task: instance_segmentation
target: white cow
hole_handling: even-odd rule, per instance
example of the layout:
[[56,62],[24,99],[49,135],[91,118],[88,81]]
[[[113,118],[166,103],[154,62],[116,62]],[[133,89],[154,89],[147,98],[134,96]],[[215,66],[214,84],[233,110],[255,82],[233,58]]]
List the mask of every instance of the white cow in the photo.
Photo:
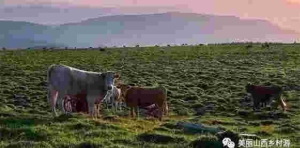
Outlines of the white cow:
[[107,91],[107,93],[103,100],[102,101],[102,102],[106,102],[107,105],[111,103],[112,105],[116,110],[121,109],[119,110],[123,109],[121,107],[122,101],[121,90],[115,86],[113,86],[113,88],[111,90]]
[[54,116],[57,116],[56,109],[56,102],[58,101],[59,108],[65,113],[66,113],[63,106],[63,97],[69,97],[70,95],[74,95],[82,93],[86,93],[86,100],[87,98],[89,112],[92,117],[94,116],[94,106],[97,100],[97,102],[105,96],[108,90],[111,90],[114,83],[114,79],[119,77],[119,75],[116,75],[115,72],[107,72],[103,73],[80,70],[75,68],[64,65],[51,65],[48,69],[48,74],[47,78],[48,82],[48,100],[51,105],[52,111]]

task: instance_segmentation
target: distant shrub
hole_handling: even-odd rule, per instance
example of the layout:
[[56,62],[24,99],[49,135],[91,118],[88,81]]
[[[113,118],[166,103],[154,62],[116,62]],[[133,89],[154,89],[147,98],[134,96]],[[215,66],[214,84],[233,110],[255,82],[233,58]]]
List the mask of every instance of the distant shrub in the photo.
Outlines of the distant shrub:
[[99,48],[99,51],[105,51],[107,49],[103,48]]
[[168,47],[170,47],[169,43],[167,46]]
[[4,47],[1,49],[4,51],[7,49]]
[[65,47],[65,49],[68,49],[68,47]]
[[159,45],[155,45],[155,47],[159,47]]
[[137,47],[139,47],[139,45],[134,46]]
[[260,46],[263,48],[269,48],[270,46],[270,44],[268,43],[264,43]]
[[46,50],[48,48],[44,47],[43,46],[43,50]]
[[126,48],[125,44],[124,46],[123,44],[123,48]]
[[246,46],[246,49],[249,49],[253,47],[253,45],[249,44]]

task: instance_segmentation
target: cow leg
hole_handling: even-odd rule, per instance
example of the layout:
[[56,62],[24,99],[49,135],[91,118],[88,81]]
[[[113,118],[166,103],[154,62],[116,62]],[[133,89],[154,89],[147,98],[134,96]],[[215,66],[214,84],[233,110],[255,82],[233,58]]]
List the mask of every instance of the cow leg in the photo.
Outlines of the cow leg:
[[259,95],[254,95],[252,96],[253,102],[253,108],[254,112],[257,108],[260,108],[260,103],[261,99]]
[[137,119],[139,119],[139,107],[137,106],[133,109],[135,109],[135,114],[136,112]]
[[168,113],[168,105],[166,101],[164,102],[163,111],[164,115],[167,115]]
[[116,102],[114,102],[114,107],[116,113],[118,110],[118,103]]
[[115,108],[115,104],[116,102],[113,96],[112,96],[110,100],[111,100],[110,104],[111,102],[111,109],[114,110]]
[[62,114],[66,114],[66,112],[64,106],[64,98],[67,97],[66,93],[62,92],[59,92],[58,95],[57,100],[58,98],[57,102],[58,100],[58,105],[59,109],[64,113]]
[[130,107],[130,114],[133,119],[134,116],[134,107]]
[[106,100],[106,109],[109,109],[109,105],[112,103],[110,103],[111,101],[110,96],[108,100]]
[[99,104],[96,104],[95,107],[95,115],[96,113],[95,117],[97,118],[99,114]]
[[286,104],[280,95],[279,95],[275,97],[277,98],[275,99],[279,102],[278,103],[281,107],[284,113],[286,110]]
[[281,106],[284,112],[286,111],[287,106],[283,99],[281,97]]
[[106,99],[105,105],[106,103],[106,109],[109,109],[108,104],[109,106],[109,103]]
[[122,102],[118,102],[118,110],[122,111]]
[[56,108],[56,104],[58,93],[59,92],[54,90],[50,87],[48,91],[48,100],[51,105],[52,112],[54,117],[58,116],[57,115]]
[[93,118],[95,113],[94,111],[96,110],[94,110],[95,106],[95,97],[89,96],[87,96],[88,107],[90,116]]
[[158,107],[158,113],[159,115],[158,116],[160,121],[162,121],[163,113],[163,106],[161,105],[157,105]]

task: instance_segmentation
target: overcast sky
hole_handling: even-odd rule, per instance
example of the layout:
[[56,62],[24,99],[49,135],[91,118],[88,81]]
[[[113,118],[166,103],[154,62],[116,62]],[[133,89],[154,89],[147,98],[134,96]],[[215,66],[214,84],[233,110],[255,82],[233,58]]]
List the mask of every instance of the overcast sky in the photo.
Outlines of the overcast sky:
[[179,10],[183,9],[187,9],[191,12],[199,13],[212,14],[228,15],[232,15],[244,18],[256,18],[269,20],[283,27],[292,29],[300,31],[300,0],[0,0],[0,5],[30,4],[49,4],[66,5],[66,4],[83,6],[98,7],[110,7],[139,6],[168,6],[177,7]]

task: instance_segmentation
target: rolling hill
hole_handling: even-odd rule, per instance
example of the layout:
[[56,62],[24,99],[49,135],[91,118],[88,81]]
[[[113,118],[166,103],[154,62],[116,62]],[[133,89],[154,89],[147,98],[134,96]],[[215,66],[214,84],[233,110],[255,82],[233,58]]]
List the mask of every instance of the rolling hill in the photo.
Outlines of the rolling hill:
[[23,22],[0,22],[1,27],[0,32],[4,38],[9,38],[9,42],[16,42],[14,38],[21,38],[40,42],[43,41],[52,44],[64,45],[74,47],[94,47],[103,45],[108,46],[133,46],[137,44],[145,46],[150,45],[182,44],[185,43],[190,44],[207,43],[230,42],[236,41],[273,42],[292,42],[300,38],[300,34],[294,31],[285,30],[265,20],[246,20],[231,16],[222,16],[187,13],[170,12],[168,13],[132,15],[123,15],[107,16],[84,20],[80,22],[64,24],[54,27]]

